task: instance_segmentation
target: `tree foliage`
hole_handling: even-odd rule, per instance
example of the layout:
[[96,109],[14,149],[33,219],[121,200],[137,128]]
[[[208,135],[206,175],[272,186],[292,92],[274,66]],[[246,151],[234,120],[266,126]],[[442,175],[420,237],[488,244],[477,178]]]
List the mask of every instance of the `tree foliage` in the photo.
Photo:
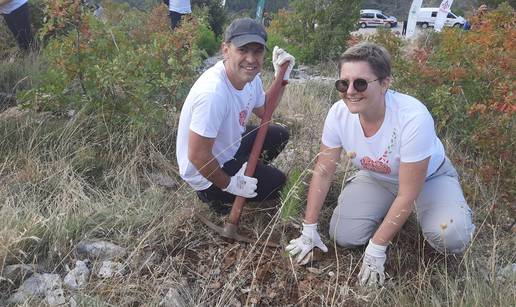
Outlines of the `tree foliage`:
[[26,106],[38,110],[52,111],[58,114],[65,113],[69,110],[82,110],[88,114],[100,116],[107,124],[126,125],[137,128],[149,127],[163,119],[167,109],[173,109],[181,104],[196,75],[196,69],[200,65],[201,51],[198,46],[200,23],[195,17],[185,21],[179,29],[170,31],[167,11],[158,6],[148,13],[109,2],[104,2],[105,18],[101,20],[76,5],[79,0],[69,1],[52,0],[47,7],[48,19],[41,32],[48,40],[42,51],[42,56],[47,68],[36,79],[41,81],[35,87],[18,95]]
[[208,22],[211,29],[218,37],[223,33],[225,24],[226,24],[228,18],[225,10],[221,5],[219,1],[205,0],[192,0],[191,4],[200,8],[206,8],[207,12]]
[[291,3],[292,11],[282,10],[274,15],[269,30],[271,46],[278,45],[283,46],[293,53],[298,58],[300,62],[311,63],[335,58],[342,53],[346,46],[345,42],[349,36],[349,34],[356,26],[359,14],[359,9],[360,1],[338,0],[295,0]]

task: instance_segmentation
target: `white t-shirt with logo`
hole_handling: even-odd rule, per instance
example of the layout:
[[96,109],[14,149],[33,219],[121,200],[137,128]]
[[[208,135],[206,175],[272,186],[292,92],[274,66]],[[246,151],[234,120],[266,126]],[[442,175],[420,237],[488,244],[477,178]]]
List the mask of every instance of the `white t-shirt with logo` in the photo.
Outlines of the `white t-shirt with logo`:
[[322,143],[331,148],[341,147],[348,152],[355,152],[357,156],[351,160],[357,168],[370,171],[372,175],[380,179],[398,183],[400,161],[405,163],[421,161],[430,156],[427,177],[436,171],[445,157],[444,147],[436,134],[432,117],[426,107],[419,101],[413,97],[390,90],[385,95],[386,108],[385,117],[381,127],[372,137],[366,137],[359,121],[359,115],[350,113],[348,107],[341,99],[333,105],[329,111],[325,121],[322,138]]
[[9,14],[23,5],[23,4],[27,3],[27,0],[12,0],[12,1],[5,3],[7,4],[0,5],[0,14]]
[[201,136],[215,139],[212,153],[221,166],[234,157],[241,143],[241,135],[245,132],[246,124],[254,108],[263,106],[265,101],[265,95],[260,77],[257,75],[253,81],[246,84],[242,90],[235,89],[228,79],[223,61],[219,62],[202,74],[192,87],[183,105],[178,126],[178,131],[176,143],[176,153],[181,177],[196,190],[203,190],[208,188],[212,183],[202,176],[188,158],[188,135],[190,130]]
[[191,5],[190,0],[170,0],[169,3],[169,11],[172,11],[183,14],[187,14],[191,13]]

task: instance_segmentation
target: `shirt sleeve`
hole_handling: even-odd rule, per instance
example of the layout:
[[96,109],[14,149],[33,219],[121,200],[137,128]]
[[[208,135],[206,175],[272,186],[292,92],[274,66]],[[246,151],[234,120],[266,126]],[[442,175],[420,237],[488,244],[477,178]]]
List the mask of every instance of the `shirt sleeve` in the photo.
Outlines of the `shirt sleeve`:
[[223,98],[219,95],[207,94],[199,97],[192,107],[191,113],[192,115],[189,129],[194,132],[204,137],[210,138],[214,138],[217,136],[219,129],[226,117],[227,111]]
[[323,130],[322,137],[322,141],[323,145],[328,146],[326,147],[333,148],[342,147],[342,143],[338,131],[339,131],[338,126],[338,122],[336,118],[335,104],[329,111],[326,117]]
[[435,141],[437,138],[434,126],[434,122],[430,114],[421,113],[416,115],[407,122],[402,129],[401,138],[400,158],[401,162],[406,162],[408,163],[421,161],[431,156],[435,145]]
[[263,88],[263,84],[261,79],[258,74],[258,76],[255,78],[257,79],[256,84],[256,96],[257,98],[256,103],[254,108],[258,108],[264,105],[265,103],[265,97],[266,99],[265,93]]

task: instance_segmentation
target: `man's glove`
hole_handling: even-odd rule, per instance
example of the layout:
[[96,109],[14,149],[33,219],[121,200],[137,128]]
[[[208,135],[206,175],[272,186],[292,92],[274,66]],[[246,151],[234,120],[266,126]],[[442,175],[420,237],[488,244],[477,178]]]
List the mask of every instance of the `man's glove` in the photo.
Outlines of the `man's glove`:
[[305,257],[314,247],[318,247],[320,249],[324,252],[328,252],[328,249],[324,243],[323,243],[317,230],[317,223],[311,224],[307,224],[303,223],[303,229],[302,234],[299,238],[291,240],[289,245],[286,247],[286,251],[288,251],[291,256],[297,255],[296,262],[302,265],[306,264],[310,261],[311,257]]
[[290,54],[277,46],[275,46],[273,50],[272,59],[273,64],[275,73],[274,74],[275,77],[277,77],[279,73],[280,69],[280,66],[289,60],[289,64],[284,76],[283,80],[289,81],[290,74],[295,64],[295,58]]
[[364,256],[363,263],[360,271],[358,275],[359,285],[362,286],[370,286],[374,287],[383,285],[385,279],[384,268],[384,264],[386,260],[386,252],[387,246],[383,246],[375,244],[370,240],[368,245],[365,251]]
[[247,161],[236,174],[230,178],[230,183],[223,191],[230,193],[234,195],[241,196],[247,198],[252,198],[256,196],[257,183],[258,181],[256,178],[243,175],[247,166]]

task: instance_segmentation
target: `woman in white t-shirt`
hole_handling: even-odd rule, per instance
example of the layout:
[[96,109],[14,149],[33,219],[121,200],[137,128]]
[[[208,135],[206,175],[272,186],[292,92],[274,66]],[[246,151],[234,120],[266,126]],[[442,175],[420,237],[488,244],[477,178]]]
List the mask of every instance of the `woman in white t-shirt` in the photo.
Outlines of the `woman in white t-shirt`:
[[373,43],[360,43],[346,50],[340,58],[339,67],[340,79],[334,83],[342,99],[336,102],[329,111],[325,121],[320,151],[309,189],[302,234],[299,238],[292,240],[287,248],[291,255],[296,255],[298,263],[305,264],[311,259],[309,252],[316,246],[326,253],[327,249],[317,231],[317,221],[343,149],[351,161],[360,171],[349,180],[340,195],[330,223],[330,236],[341,247],[355,247],[367,244],[362,267],[358,277],[360,285],[370,285],[383,284],[387,247],[406,221],[414,208],[425,239],[437,251],[451,253],[461,253],[468,246],[475,228],[471,219],[471,211],[464,198],[455,169],[446,157],[443,146],[435,132],[433,119],[424,105],[415,98],[390,90],[391,74],[390,56],[386,49]]

